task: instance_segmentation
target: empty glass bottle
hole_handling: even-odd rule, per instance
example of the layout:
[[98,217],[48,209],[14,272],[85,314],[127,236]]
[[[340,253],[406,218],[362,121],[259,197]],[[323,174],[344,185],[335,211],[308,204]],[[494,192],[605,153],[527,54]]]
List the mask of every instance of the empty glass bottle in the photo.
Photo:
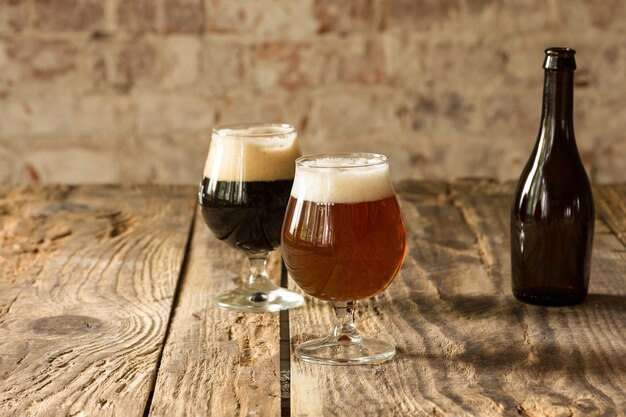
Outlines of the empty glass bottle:
[[512,288],[514,296],[524,302],[541,305],[568,305],[582,302],[587,295],[594,228],[594,206],[591,187],[576,146],[573,123],[573,80],[576,67],[573,48],[550,48],[545,51],[544,67],[545,71],[542,117],[539,133],[535,146],[517,184],[511,215],[511,244]]

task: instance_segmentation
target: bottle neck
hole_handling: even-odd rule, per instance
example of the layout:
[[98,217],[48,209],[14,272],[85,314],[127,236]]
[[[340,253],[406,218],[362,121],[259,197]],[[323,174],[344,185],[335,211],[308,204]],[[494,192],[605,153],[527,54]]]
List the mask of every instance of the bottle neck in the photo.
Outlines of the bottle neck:
[[566,140],[574,140],[573,119],[573,80],[574,72],[568,70],[564,71],[556,70],[546,70],[545,73],[542,114],[542,133],[544,138],[553,140],[557,138],[562,138]]

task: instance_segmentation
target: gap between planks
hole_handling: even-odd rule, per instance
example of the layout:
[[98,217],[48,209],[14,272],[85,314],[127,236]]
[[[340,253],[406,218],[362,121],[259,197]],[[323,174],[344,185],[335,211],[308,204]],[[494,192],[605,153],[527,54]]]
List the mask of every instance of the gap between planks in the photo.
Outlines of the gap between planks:
[[[290,396],[291,384],[291,364],[290,362],[291,358],[289,320],[290,319],[289,310],[282,310],[280,313],[280,327],[279,331],[280,337],[280,381],[281,403],[281,417],[291,417],[291,400]],[[281,285],[284,289],[288,287],[288,274],[284,262],[281,258]]]
[[195,209],[193,213],[188,230],[187,239],[185,246],[182,264],[174,292],[174,295],[163,341],[156,364],[157,371],[152,378],[149,395],[145,406],[143,416],[147,417],[149,416],[157,380],[158,372],[160,368],[164,350],[169,338],[171,326],[175,315],[175,312],[180,300],[180,295],[183,284],[188,268],[189,260],[190,256],[189,256],[195,230],[195,223],[197,212]]
[[191,187],[149,186],[76,186],[17,187],[0,195],[2,228],[9,240],[2,252],[0,288],[10,303],[4,312],[0,341],[3,358],[0,362],[0,415],[48,415],[52,412],[74,415],[85,413],[91,415],[141,415],[148,399],[155,368],[166,333],[172,303],[183,260],[193,206],[189,198]]
[[[189,262],[184,279],[180,282],[182,286],[160,365],[150,409],[150,417],[157,417],[222,415],[242,416],[247,415],[280,416],[281,397],[280,384],[280,353],[279,316],[274,313],[246,314],[219,309],[212,300],[213,295],[232,286],[231,281],[239,281],[242,274],[247,274],[250,268],[242,253],[217,240],[203,223],[202,217],[196,214],[196,222],[189,255]],[[279,253],[273,253],[269,258],[268,273],[279,284],[280,269]]]

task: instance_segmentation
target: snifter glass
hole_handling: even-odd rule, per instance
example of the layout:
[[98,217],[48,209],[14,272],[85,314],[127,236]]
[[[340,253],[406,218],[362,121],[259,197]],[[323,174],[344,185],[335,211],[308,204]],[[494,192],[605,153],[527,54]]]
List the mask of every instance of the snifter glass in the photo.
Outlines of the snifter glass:
[[332,333],[327,337],[308,341],[297,346],[295,354],[305,362],[353,365],[383,362],[394,356],[396,347],[384,341],[363,337],[357,331],[353,320],[357,301],[369,298],[383,291],[392,281],[402,265],[406,247],[406,232],[389,173],[388,159],[384,155],[364,153],[336,153],[306,156],[297,159],[294,183],[282,230],[282,254],[291,277],[309,295],[332,303],[336,316],[336,324]]
[[250,274],[244,278],[239,286],[221,293],[214,298],[219,307],[244,312],[271,312],[299,306],[304,302],[302,296],[275,285],[269,280],[266,270],[266,263],[269,252],[277,248],[280,243],[281,226],[293,182],[296,158],[300,156],[296,130],[293,126],[285,124],[241,124],[218,127],[213,130],[211,143],[199,192],[199,201],[204,221],[217,238],[246,254],[250,263]]

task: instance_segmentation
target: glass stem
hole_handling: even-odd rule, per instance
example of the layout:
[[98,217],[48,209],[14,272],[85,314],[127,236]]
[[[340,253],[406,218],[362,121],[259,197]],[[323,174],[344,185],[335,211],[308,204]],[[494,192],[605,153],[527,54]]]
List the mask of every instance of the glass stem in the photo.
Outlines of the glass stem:
[[250,274],[247,280],[244,284],[247,287],[252,287],[256,284],[269,280],[269,277],[267,273],[266,268],[267,259],[269,254],[266,252],[262,252],[260,253],[248,254],[248,257],[250,265]]
[[358,343],[363,339],[356,329],[354,322],[354,314],[357,302],[355,301],[349,301],[345,302],[332,302],[336,317],[336,323],[332,335],[333,338],[340,342],[345,342]]

